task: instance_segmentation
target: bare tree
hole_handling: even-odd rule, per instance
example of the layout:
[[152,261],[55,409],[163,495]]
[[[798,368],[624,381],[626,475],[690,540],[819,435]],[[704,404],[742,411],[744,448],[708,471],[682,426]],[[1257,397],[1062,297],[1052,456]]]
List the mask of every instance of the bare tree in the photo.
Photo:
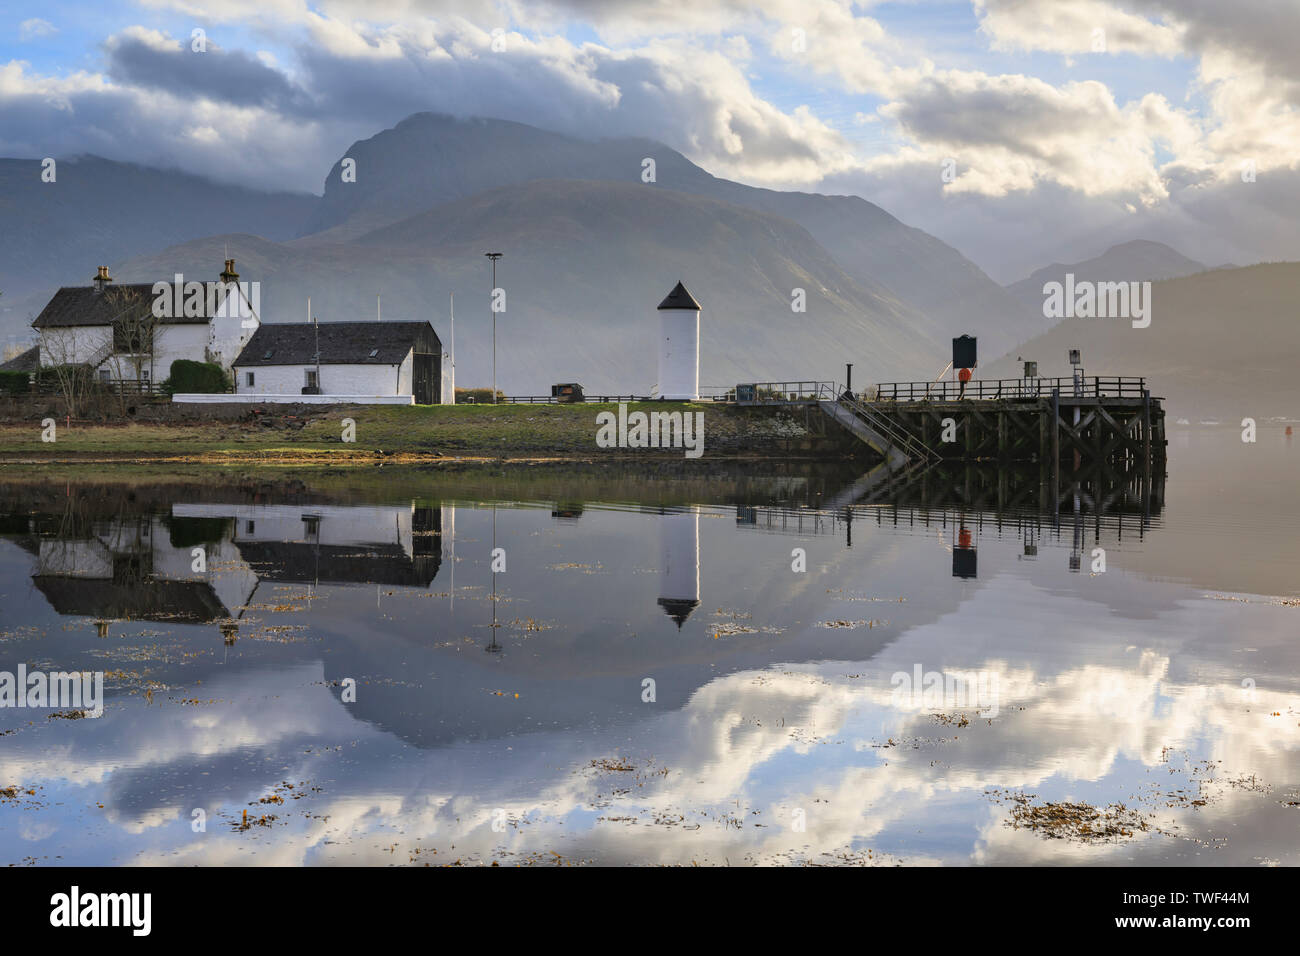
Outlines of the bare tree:
[[[151,385],[154,378],[154,357],[165,328],[165,319],[154,315],[152,301],[137,288],[127,287],[114,287],[104,293],[113,314],[112,323],[113,349],[111,358],[118,380],[132,379],[140,391],[145,367],[149,368]],[[123,370],[131,371],[131,375],[122,375]]]
[[66,413],[70,416],[76,416],[81,410],[93,387],[92,371],[83,354],[90,345],[78,327],[42,330],[41,347],[43,355],[49,361],[43,363],[42,372],[46,372],[54,378],[59,392],[64,399]]

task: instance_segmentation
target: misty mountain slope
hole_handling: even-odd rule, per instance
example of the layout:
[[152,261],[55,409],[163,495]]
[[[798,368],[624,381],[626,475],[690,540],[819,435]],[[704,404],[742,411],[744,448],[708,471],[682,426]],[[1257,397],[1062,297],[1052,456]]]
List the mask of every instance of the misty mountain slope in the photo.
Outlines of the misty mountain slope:
[[57,161],[55,183],[42,183],[40,161],[0,159],[0,289],[15,299],[65,284],[88,284],[97,266],[207,234],[243,231],[286,240],[299,232],[319,198],[306,194],[268,193],[215,183],[197,176],[89,157]]
[[1300,383],[1295,372],[1300,365],[1300,322],[1296,321],[1300,290],[1300,263],[1279,263],[1204,272],[1152,283],[1152,325],[1137,330],[1125,319],[1065,319],[1012,354],[978,370],[981,378],[1019,377],[1018,355],[1038,361],[1041,376],[1069,375],[1067,349],[1081,348],[1085,374],[1146,376],[1154,394],[1167,397],[1166,409],[1172,419],[1216,417],[1226,422],[1279,415],[1300,416]]
[[[490,270],[481,252],[498,243],[509,250],[498,268],[498,283],[507,293],[507,311],[498,317],[498,384],[512,394],[547,394],[554,382],[580,381],[593,393],[648,394],[657,379],[658,304],[680,278],[702,304],[702,384],[713,385],[779,378],[840,379],[845,361],[855,361],[855,381],[927,374],[943,346],[925,317],[890,298],[861,289],[801,227],[777,216],[637,184],[547,181],[499,189],[449,203],[349,242],[299,241],[276,243],[244,235],[194,241],[122,265],[122,277],[140,281],[179,270],[205,278],[219,269],[226,242],[243,280],[262,280],[262,317],[267,321],[301,321],[309,294],[320,321],[368,319],[376,314],[375,294],[383,292],[382,315],[390,320],[428,318],[449,347],[448,297],[456,293],[457,379],[462,386],[491,382]],[[807,289],[807,313],[791,312],[790,289]]]
[[[945,337],[967,332],[979,335],[985,352],[992,355],[1043,330],[1042,318],[1010,295],[957,250],[921,230],[907,226],[876,205],[854,196],[831,196],[757,188],[714,177],[664,144],[640,137],[586,141],[513,122],[422,113],[351,147],[346,154],[357,161],[357,182],[341,182],[342,157],[327,176],[320,208],[311,228],[318,240],[334,241],[353,238],[426,208],[488,189],[542,179],[585,179],[613,181],[704,196],[787,218],[803,226],[862,288],[901,300],[933,317]],[[655,159],[655,183],[642,183],[643,160]]]
[[1012,295],[1034,309],[1041,317],[1044,298],[1043,285],[1051,281],[1064,282],[1066,273],[1073,273],[1076,281],[1135,281],[1177,278],[1205,271],[1207,266],[1183,255],[1166,244],[1145,240],[1136,240],[1112,246],[1099,256],[1072,264],[1055,263],[1035,271],[1028,277],[1006,287]]

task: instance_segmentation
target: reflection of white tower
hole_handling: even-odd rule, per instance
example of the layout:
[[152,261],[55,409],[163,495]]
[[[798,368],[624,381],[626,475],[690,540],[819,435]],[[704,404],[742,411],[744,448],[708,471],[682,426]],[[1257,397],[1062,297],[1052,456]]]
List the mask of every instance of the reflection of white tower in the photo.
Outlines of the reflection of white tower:
[[657,397],[672,400],[697,400],[699,392],[699,334],[700,306],[680,281],[658,307],[661,334]]
[[664,512],[660,516],[662,555],[662,586],[658,603],[680,629],[695,608],[699,606],[699,513],[697,505],[680,512]]

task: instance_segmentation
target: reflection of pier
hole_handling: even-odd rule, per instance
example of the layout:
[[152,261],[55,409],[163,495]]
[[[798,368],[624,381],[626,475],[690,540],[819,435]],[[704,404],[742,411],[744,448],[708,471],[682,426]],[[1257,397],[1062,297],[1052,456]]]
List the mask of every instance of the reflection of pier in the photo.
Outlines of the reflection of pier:
[[987,527],[1001,536],[1009,530],[1024,538],[1024,557],[1035,558],[1040,540],[1060,540],[1070,534],[1070,570],[1081,570],[1083,550],[1106,540],[1123,541],[1126,534],[1142,539],[1164,503],[1164,472],[1153,478],[1142,467],[1120,472],[1108,467],[1084,467],[1068,475],[1068,485],[1059,490],[1052,481],[1043,481],[1041,469],[944,462],[896,470],[883,463],[829,498],[830,508],[737,505],[737,528],[802,536],[843,536],[847,546],[852,547],[854,525],[933,528],[950,533],[954,577],[976,578],[975,541]]

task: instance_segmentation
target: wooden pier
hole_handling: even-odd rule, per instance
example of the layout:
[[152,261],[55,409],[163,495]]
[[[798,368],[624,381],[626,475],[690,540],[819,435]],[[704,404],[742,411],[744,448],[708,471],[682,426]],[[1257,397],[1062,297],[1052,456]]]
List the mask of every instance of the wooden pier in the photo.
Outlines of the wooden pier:
[[1144,378],[1079,376],[1072,378],[975,380],[963,385],[955,382],[885,383],[858,395],[830,382],[768,382],[737,387],[734,400],[741,405],[816,406],[840,425],[852,432],[894,467],[916,467],[942,461],[1035,464],[1056,483],[1079,470],[1099,468],[1115,477],[1142,473],[1149,484],[1155,472],[1163,476],[1166,451],[1164,412],[1160,399],[1151,395]]

